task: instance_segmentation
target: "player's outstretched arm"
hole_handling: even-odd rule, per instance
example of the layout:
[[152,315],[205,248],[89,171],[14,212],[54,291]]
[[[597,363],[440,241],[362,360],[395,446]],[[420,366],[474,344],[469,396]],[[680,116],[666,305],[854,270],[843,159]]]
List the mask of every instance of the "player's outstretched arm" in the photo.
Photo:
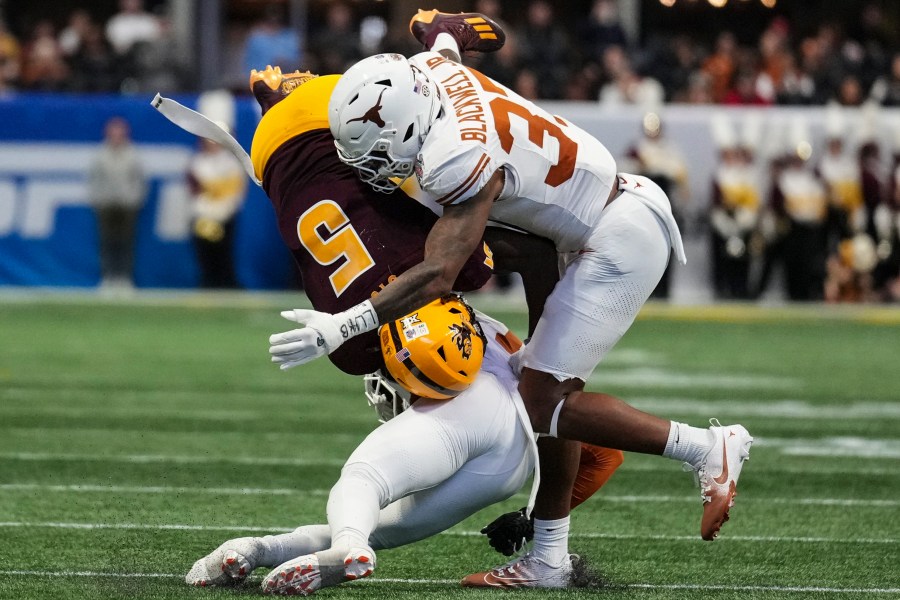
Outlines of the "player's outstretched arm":
[[502,170],[498,170],[477,194],[463,203],[446,207],[443,214],[432,228],[426,240],[423,262],[410,269],[385,287],[371,302],[381,323],[395,319],[450,292],[453,284],[464,264],[481,242],[492,204],[502,190],[504,179]]

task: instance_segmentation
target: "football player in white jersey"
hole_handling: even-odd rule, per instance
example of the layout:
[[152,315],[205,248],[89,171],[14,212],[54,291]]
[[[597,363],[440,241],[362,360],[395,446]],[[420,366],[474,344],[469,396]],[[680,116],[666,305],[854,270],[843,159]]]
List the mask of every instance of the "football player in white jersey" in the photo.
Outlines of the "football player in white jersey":
[[[424,261],[396,278],[376,297],[339,314],[308,314],[304,327],[273,336],[272,359],[287,369],[331,352],[345,341],[447,293],[462,264],[480,240],[489,219],[550,239],[566,258],[564,274],[547,301],[534,335],[516,362],[522,370],[519,388],[534,430],[561,439],[553,454],[540,456],[545,469],[575,475],[578,446],[561,440],[576,440],[624,450],[661,455],[686,462],[698,473],[704,505],[700,536],[712,541],[730,512],[743,461],[748,457],[752,436],[740,425],[701,429],[646,414],[607,394],[583,392],[584,382],[633,321],[665,270],[671,248],[680,262],[686,262],[680,234],[664,192],[648,178],[616,172],[616,164],[603,144],[570,122],[549,113],[474,70],[461,66],[455,42],[445,30],[462,26],[436,10],[416,16],[410,26],[418,38],[433,36],[432,50],[408,59],[394,53],[367,58],[347,70],[331,96],[328,121],[341,159],[377,190],[391,190],[414,173],[423,189],[445,208],[427,238]],[[568,529],[568,490],[551,495],[535,507],[535,548],[525,556],[499,568],[467,578],[463,585],[529,587],[571,565],[566,542]]]

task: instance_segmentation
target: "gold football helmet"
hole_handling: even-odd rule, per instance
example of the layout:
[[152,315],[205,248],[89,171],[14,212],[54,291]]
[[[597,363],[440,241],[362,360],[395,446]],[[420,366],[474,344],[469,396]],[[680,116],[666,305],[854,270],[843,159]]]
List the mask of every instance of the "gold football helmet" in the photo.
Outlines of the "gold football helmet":
[[486,345],[486,340],[472,310],[459,295],[451,295],[435,301],[401,318],[383,325],[380,330],[381,347],[385,364],[391,376],[404,388],[413,394],[426,398],[442,400],[453,398],[471,385],[480,369]]

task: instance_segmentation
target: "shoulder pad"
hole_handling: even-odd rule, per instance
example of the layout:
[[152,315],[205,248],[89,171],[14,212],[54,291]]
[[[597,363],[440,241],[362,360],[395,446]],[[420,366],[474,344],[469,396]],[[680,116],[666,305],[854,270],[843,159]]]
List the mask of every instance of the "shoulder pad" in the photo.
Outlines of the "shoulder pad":
[[452,152],[441,152],[437,149],[428,148],[427,142],[417,160],[416,173],[421,187],[435,199],[438,204],[445,206],[463,202],[476,194],[488,181],[497,167],[481,144],[475,144],[453,147],[445,143],[445,148]]

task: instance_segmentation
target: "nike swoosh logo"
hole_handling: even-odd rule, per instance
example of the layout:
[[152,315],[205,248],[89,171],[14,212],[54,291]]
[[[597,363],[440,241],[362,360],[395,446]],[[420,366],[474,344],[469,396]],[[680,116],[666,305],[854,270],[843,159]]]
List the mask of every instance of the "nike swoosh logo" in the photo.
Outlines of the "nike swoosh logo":
[[724,485],[728,479],[729,469],[727,459],[726,446],[724,438],[723,441],[723,467],[722,472],[719,477],[713,478],[714,482],[720,485]]
[[532,584],[537,582],[537,579],[521,578],[499,578],[491,573],[487,573],[484,579],[487,584],[494,586],[513,586],[525,584]]

